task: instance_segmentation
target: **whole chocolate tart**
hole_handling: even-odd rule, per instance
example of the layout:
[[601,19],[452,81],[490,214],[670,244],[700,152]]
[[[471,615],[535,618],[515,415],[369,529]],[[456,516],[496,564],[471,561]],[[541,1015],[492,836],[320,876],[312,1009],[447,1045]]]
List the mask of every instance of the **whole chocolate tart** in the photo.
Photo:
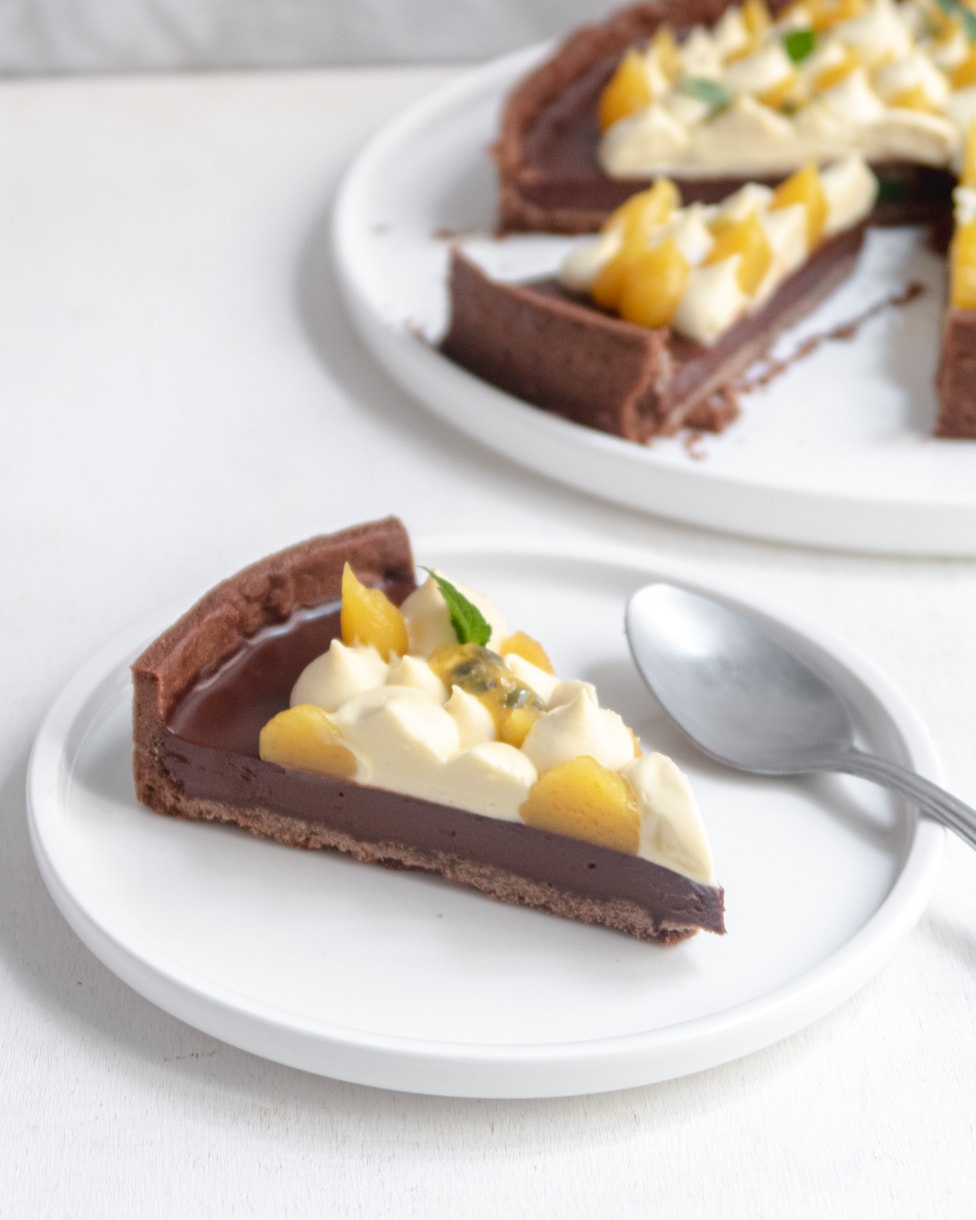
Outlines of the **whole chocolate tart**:
[[308,771],[282,767],[258,757],[261,725],[288,705],[291,687],[308,662],[323,652],[338,633],[342,570],[348,561],[364,584],[383,590],[398,604],[416,587],[410,544],[402,523],[392,517],[310,540],[256,563],[216,587],[146,649],[134,664],[134,776],[138,799],[158,813],[186,819],[220,821],[294,847],[338,849],[364,862],[433,872],[499,900],[536,907],[581,922],[604,925],[646,941],[672,944],[702,929],[723,932],[723,891],[641,858],[551,832]]
[[[464,333],[465,317],[476,316],[491,335],[518,320],[529,335],[547,329],[553,318],[552,292],[534,285],[490,288],[455,256],[451,274],[451,329],[443,350],[479,376],[542,408],[636,441],[686,425],[719,431],[735,414],[732,386],[736,373],[749,364],[723,340],[724,362],[708,357],[702,365],[684,351],[681,341],[644,338],[618,330],[612,345],[617,353],[627,349],[623,370],[604,378],[611,345],[607,319],[581,302],[575,341],[585,346],[571,358],[574,370],[586,363],[580,384],[567,394],[557,355],[517,351],[509,339],[505,366],[478,334]],[[648,179],[610,178],[599,165],[598,99],[627,48],[645,46],[663,24],[681,41],[697,25],[714,26],[731,0],[647,0],[572,32],[542,64],[520,81],[505,100],[499,136],[492,150],[499,181],[498,226],[501,233],[527,231],[575,234],[594,232],[615,208],[648,184]],[[882,186],[871,224],[928,224],[949,227],[954,176],[944,168],[902,160],[883,160],[872,165]],[[965,310],[948,309],[944,322],[938,387],[939,407],[934,434],[949,438],[976,438],[976,326]],[[741,185],[745,178],[672,177],[685,201],[719,202]],[[767,327],[766,341],[817,304],[842,277],[815,271],[807,278],[807,308],[795,297],[779,328]],[[751,360],[760,352],[759,322],[734,328]],[[674,365],[681,367],[675,382],[693,382],[708,388],[684,395],[669,374]],[[591,392],[599,379],[627,386],[621,395],[612,386],[600,397]],[[784,0],[770,0],[772,14],[785,7]],[[488,321],[488,307],[498,310],[496,320]]]

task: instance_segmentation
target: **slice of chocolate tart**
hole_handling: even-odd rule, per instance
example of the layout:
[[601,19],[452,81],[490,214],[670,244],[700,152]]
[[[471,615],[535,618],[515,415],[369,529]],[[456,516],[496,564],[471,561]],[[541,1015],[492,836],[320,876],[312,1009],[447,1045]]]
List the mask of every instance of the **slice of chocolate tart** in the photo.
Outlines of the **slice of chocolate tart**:
[[429,871],[507,903],[523,904],[658,943],[678,942],[701,929],[723,932],[723,891],[713,882],[709,849],[687,782],[663,755],[644,755],[618,716],[600,705],[589,683],[559,681],[540,647],[520,632],[509,632],[491,603],[436,574],[417,585],[407,533],[392,517],[310,540],[257,563],[217,586],[147,648],[134,664],[134,776],[139,800],[162,815],[224,822],[295,847],[337,849],[365,862]]

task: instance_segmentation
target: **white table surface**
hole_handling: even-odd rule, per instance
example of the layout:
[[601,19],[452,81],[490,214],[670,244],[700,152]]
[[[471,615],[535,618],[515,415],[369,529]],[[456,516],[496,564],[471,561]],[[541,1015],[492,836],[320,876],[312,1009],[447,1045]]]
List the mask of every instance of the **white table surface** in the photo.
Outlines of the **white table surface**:
[[540,1102],[460,1101],[395,1094],[308,1076],[225,1046],[167,1016],[124,986],[85,949],[54,908],[34,865],[26,831],[24,785],[30,744],[45,710],[82,661],[131,622],[182,595],[190,597],[253,558],[304,536],[396,511],[416,534],[473,529],[631,543],[800,606],[868,654],[910,698],[938,741],[949,787],[976,802],[976,565],[971,561],[894,559],[805,551],[720,536],[629,513],[540,481],[434,422],[370,365],[338,302],[328,249],[329,206],[342,170],[367,134],[452,73],[418,69],[0,84],[0,489],[3,537],[0,922],[0,1215],[7,1217],[476,1217],[567,1216],[972,1217],[976,1204],[976,857],[953,839],[928,913],[882,974],[830,1017],[759,1054],[678,1082],[599,1096]]

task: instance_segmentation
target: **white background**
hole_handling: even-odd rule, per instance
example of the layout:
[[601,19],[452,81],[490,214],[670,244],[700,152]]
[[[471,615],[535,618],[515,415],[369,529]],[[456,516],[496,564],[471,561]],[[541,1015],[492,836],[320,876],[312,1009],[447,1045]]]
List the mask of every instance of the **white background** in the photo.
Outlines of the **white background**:
[[279,66],[368,64],[476,60],[554,37],[584,21],[595,20],[619,5],[613,0],[0,0],[0,74],[73,73],[120,73],[151,70],[189,70]]
[[667,1085],[579,1099],[522,1103],[428,1099],[333,1083],[235,1051],[168,1017],[127,989],[84,949],[55,910],[36,872],[26,836],[24,786],[30,743],[45,710],[74,670],[114,634],[177,597],[191,597],[249,560],[309,534],[397,511],[415,534],[471,529],[633,544],[800,607],[867,653],[912,700],[939,743],[950,787],[976,802],[974,643],[976,568],[971,560],[908,560],[804,551],[725,538],[612,508],[536,477],[432,420],[371,366],[338,301],[328,250],[329,204],[343,168],[367,134],[451,75],[450,68],[5,83],[0,95],[0,395],[0,526],[2,534],[0,785],[4,834],[0,873],[0,1215],[15,1217],[444,1217],[574,1216],[971,1217],[976,1186],[976,858],[953,840],[930,911],[888,968],[853,1000],[808,1030],[748,1059]]

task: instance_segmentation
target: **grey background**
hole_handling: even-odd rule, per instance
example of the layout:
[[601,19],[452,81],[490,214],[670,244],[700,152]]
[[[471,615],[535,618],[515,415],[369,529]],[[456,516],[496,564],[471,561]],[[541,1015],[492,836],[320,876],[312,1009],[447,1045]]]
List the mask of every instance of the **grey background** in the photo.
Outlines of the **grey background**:
[[19,76],[82,73],[110,73],[276,67],[297,67],[479,60],[548,38],[621,6],[623,0],[291,0],[0,0],[0,75]]

